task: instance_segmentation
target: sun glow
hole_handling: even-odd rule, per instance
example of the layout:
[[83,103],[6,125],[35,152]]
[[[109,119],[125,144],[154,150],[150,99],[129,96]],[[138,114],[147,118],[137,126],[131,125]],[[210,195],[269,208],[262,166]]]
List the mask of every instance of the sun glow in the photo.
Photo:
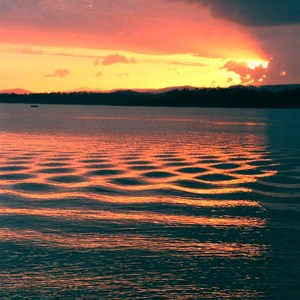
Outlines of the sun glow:
[[[221,20],[216,20],[210,13],[208,8],[199,6],[199,10],[179,0],[176,5],[171,1],[156,0],[152,1],[118,1],[118,5],[113,5],[114,1],[97,1],[68,1],[40,1],[40,4],[30,11],[30,18],[26,18],[28,12],[25,6],[18,6],[9,1],[6,4],[13,7],[6,18],[1,18],[0,35],[0,56],[2,68],[0,70],[0,90],[21,88],[35,92],[68,91],[77,90],[148,89],[183,86],[208,87],[225,87],[230,85],[245,84],[252,80],[252,75],[245,83],[239,72],[226,72],[223,68],[224,63],[230,59],[236,61],[245,60],[249,71],[253,72],[260,68],[266,69],[265,61],[261,60],[263,52],[260,46],[250,33],[244,30],[240,26]],[[203,15],[199,19],[199,12]]]
[[114,49],[100,49],[44,46],[17,44],[1,44],[0,49],[1,58],[5,63],[0,71],[1,80],[0,89],[12,89],[19,87],[34,92],[70,91],[84,90],[89,91],[93,90],[102,91],[117,89],[145,89],[184,86],[206,87],[217,86],[224,87],[241,83],[238,76],[222,70],[223,58],[205,57],[190,53],[169,55],[157,54],[144,54]]
[[227,72],[231,74],[233,73],[239,77],[239,84],[246,85],[259,85],[263,83],[267,77],[268,70],[270,61],[266,60],[250,60],[244,59],[246,60],[230,60],[221,68]]
[[248,61],[247,64],[249,69],[254,70],[257,68],[262,67],[263,69],[267,69],[269,65],[269,61]]

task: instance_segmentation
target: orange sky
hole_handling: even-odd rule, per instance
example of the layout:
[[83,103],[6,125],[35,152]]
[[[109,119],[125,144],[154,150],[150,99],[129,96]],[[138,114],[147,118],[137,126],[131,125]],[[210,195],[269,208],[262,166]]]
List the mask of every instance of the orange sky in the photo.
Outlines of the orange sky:
[[0,0],[0,80],[0,89],[24,88],[35,92],[66,91],[80,88],[106,90],[124,88],[157,88],[187,85],[199,87],[206,86],[227,86],[235,84],[263,84],[267,76],[269,56],[251,30],[240,24],[213,17],[209,7],[182,0],[155,0],[151,1],[139,0],[122,1],[118,0],[36,0]]

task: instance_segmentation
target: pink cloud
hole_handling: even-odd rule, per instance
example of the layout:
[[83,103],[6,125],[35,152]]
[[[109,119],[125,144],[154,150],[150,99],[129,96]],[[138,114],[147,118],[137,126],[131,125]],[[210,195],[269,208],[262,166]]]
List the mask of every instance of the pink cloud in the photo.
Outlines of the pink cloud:
[[105,60],[102,61],[102,65],[110,65],[120,63],[136,63],[136,60],[132,58],[131,59],[127,59],[127,58],[123,56],[118,54],[113,54],[115,55],[109,55],[103,59]]
[[248,56],[258,49],[256,43],[252,41],[248,34],[233,25],[222,23],[222,21],[214,22],[209,13],[209,9],[187,4],[183,1],[159,0],[150,1],[144,0],[103,0],[99,1],[65,0],[1,0],[0,36],[4,42],[29,42],[33,44],[46,45],[84,47],[121,50],[155,54],[190,53],[198,53],[204,55],[223,57],[228,53],[234,56],[238,49],[239,55]]
[[25,47],[14,49],[15,54],[16,53],[25,54],[43,54],[43,51],[39,50],[37,50],[33,48],[30,46],[23,46]]
[[[116,51],[130,51],[149,54],[172,54],[187,53],[210,57],[240,59],[262,59],[274,57],[274,72],[265,79],[269,83],[293,82],[298,83],[300,79],[299,56],[299,9],[298,0],[276,1],[271,5],[265,4],[269,1],[254,0],[250,1],[228,0],[221,1],[213,0],[110,0],[0,0],[0,30],[1,42],[6,43],[59,46],[64,47],[75,47],[109,49]],[[34,49],[24,48],[18,53],[31,54],[37,54]],[[100,63],[96,61],[97,57],[91,57],[96,65],[101,63],[104,57],[99,57]],[[279,75],[282,70],[286,70],[287,75],[283,77]],[[57,55],[72,56],[62,53]]]
[[[266,77],[267,69],[263,64],[258,64],[254,66],[249,66],[249,63],[241,61],[236,61],[230,60],[223,66],[219,69],[224,69],[227,71],[231,71],[235,73],[240,76],[241,84],[246,85],[253,85],[262,84]],[[229,84],[232,80],[232,78],[229,78]]]
[[58,69],[56,70],[52,73],[51,74],[47,74],[46,77],[55,78],[63,78],[70,74],[70,71],[67,69]]

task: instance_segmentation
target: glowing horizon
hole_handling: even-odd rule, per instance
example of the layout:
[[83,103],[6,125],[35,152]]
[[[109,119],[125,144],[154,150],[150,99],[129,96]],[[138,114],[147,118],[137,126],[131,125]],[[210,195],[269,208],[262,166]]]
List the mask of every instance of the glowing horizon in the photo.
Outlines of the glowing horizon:
[[244,25],[214,17],[209,7],[182,0],[175,1],[155,0],[150,3],[144,1],[130,0],[125,3],[121,1],[99,1],[41,0],[34,2],[27,0],[18,5],[6,0],[0,0],[1,7],[0,52],[1,61],[0,76],[0,90],[21,88],[36,92],[69,91],[83,88],[100,90],[125,89],[157,89],[171,86],[224,87],[240,84],[246,85],[253,84],[296,82],[297,78],[291,79],[289,70],[282,68],[274,71],[273,62],[278,63],[275,58],[271,60],[271,53],[265,51],[263,43],[257,38],[253,31],[248,29]]
[[[241,83],[240,75],[222,67],[232,59],[199,57],[191,54],[157,55],[141,54],[124,51],[104,50],[78,48],[28,47],[11,44],[2,46],[0,50],[10,64],[16,68],[20,63],[18,59],[21,55],[24,60],[22,64],[24,69],[19,70],[20,77],[15,76],[12,85],[9,76],[3,79],[2,83],[10,88],[20,87],[35,92],[69,91],[83,88],[105,90],[130,88],[135,89],[163,88],[171,86],[178,86],[187,85],[199,87],[227,86]],[[257,67],[267,62],[262,60],[244,59],[238,59],[236,63],[253,64]],[[205,78],[199,79],[199,71],[205,72]],[[27,76],[26,71],[31,68],[31,76]],[[53,64],[59,62],[59,67],[54,69]],[[249,71],[255,71],[256,68],[252,69],[249,65]],[[218,76],[218,83],[214,80]],[[35,82],[31,79],[35,77]],[[151,77],[155,74],[155,78]]]

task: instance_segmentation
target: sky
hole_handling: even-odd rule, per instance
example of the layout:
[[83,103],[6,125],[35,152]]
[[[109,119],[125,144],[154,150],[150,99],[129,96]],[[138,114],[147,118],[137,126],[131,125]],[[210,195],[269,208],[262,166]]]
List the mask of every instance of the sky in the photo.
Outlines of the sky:
[[155,89],[173,86],[216,87],[225,87],[238,84],[249,85],[285,84],[300,83],[300,0],[294,0],[125,0],[0,0],[0,90],[21,88],[36,92],[91,90],[138,89]]

